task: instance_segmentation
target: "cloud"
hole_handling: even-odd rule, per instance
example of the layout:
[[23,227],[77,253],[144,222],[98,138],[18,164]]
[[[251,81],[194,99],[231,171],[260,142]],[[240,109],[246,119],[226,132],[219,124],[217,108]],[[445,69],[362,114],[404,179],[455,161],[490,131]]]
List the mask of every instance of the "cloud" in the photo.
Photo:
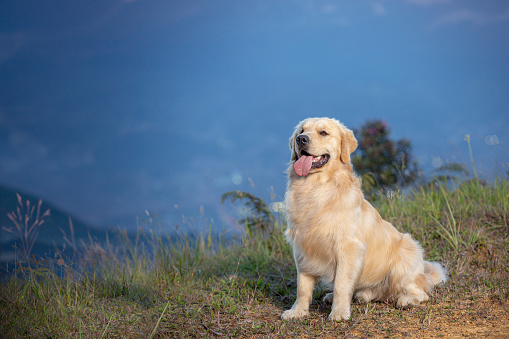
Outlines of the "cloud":
[[407,2],[412,3],[417,5],[426,6],[438,4],[447,3],[451,1],[452,0],[406,0]]
[[117,128],[117,132],[119,136],[130,136],[149,133],[152,133],[157,130],[156,126],[148,120],[138,121],[131,118],[128,118],[118,124],[120,125]]
[[5,110],[0,105],[0,128],[7,128],[7,120]]
[[325,14],[331,14],[336,12],[337,10],[337,6],[333,4],[327,4],[323,6],[322,5],[321,12]]
[[212,147],[217,149],[215,150],[220,150],[229,152],[233,150],[236,146],[235,137],[239,137],[239,135],[233,137],[231,132],[225,130],[224,126],[217,122],[209,125],[205,128],[202,126],[195,126],[195,128],[187,131],[185,131],[185,139],[196,143],[200,143],[206,147]]
[[21,170],[27,169],[32,170],[41,164],[42,161],[48,156],[50,152],[49,148],[36,140],[27,132],[15,130],[7,134],[7,140],[2,145],[2,150],[0,153],[0,173],[11,175],[16,175]]
[[490,24],[505,21],[509,19],[509,10],[499,14],[488,14],[476,12],[469,10],[463,9],[459,9],[461,10],[456,10],[442,16],[437,19],[432,26],[435,27],[446,25],[450,25],[464,23],[470,23],[478,25]]
[[375,15],[378,16],[385,16],[386,14],[386,10],[384,6],[379,2],[377,2],[373,4],[373,10]]
[[0,64],[8,60],[13,56],[28,43],[30,39],[25,33],[19,32],[15,32],[13,33],[0,33]]
[[180,21],[184,21],[188,19],[193,18],[200,14],[203,10],[202,6],[198,5],[188,5],[187,2],[184,6],[177,9],[175,11],[172,19],[178,22]]

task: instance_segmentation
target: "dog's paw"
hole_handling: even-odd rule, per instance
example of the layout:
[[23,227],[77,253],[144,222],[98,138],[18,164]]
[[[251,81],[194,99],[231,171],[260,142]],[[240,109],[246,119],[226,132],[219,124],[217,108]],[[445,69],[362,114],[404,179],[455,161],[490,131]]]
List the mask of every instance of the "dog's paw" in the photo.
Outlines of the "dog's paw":
[[328,293],[324,296],[323,301],[324,302],[332,303],[333,301],[333,293]]
[[346,320],[350,319],[351,314],[350,311],[350,307],[343,309],[333,309],[329,316],[329,320],[332,321],[337,321]]
[[282,313],[281,318],[282,320],[295,319],[301,318],[310,314],[308,310],[301,310],[289,309]]
[[397,302],[397,307],[405,309],[408,308],[415,306],[420,306],[420,300],[416,296],[408,295],[404,295],[400,297]]
[[371,289],[365,289],[355,293],[355,300],[360,303],[367,303],[373,299],[373,293]]

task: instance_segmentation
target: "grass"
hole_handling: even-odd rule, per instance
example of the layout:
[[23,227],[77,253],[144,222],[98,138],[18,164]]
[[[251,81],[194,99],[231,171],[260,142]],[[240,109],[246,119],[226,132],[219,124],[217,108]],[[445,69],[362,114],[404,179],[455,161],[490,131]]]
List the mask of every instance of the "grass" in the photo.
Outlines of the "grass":
[[442,261],[448,269],[450,280],[434,289],[429,302],[420,307],[403,310],[391,303],[379,302],[352,305],[352,319],[338,323],[326,321],[331,306],[320,301],[327,291],[320,285],[315,288],[309,316],[299,321],[280,321],[279,315],[293,304],[296,292],[296,273],[290,248],[283,238],[285,223],[277,218],[271,219],[273,226],[257,231],[256,218],[249,220],[249,231],[240,239],[227,239],[209,232],[193,239],[183,235],[176,240],[152,231],[140,231],[133,240],[123,231],[121,246],[101,245],[90,241],[74,259],[31,259],[30,263],[19,264],[12,273],[2,272],[3,280],[0,286],[0,334],[10,338],[27,337],[144,338],[181,337],[392,337],[505,336],[509,333],[509,180],[498,178],[487,184],[477,179],[453,180],[446,184],[437,183],[420,187],[411,192],[393,192],[376,200],[375,204],[381,215],[401,231],[410,233],[423,245],[427,259]]

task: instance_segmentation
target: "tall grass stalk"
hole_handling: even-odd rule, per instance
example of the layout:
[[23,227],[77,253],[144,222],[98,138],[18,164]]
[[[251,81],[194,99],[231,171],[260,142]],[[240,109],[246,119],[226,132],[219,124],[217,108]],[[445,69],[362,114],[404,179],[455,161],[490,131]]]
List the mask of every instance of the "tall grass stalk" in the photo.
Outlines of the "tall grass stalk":
[[477,173],[473,156],[473,154],[470,141],[470,134],[466,134],[464,140],[467,142],[469,150],[470,158],[471,163],[474,177],[476,179],[478,178]]
[[170,305],[170,301],[168,301],[165,306],[162,312],[157,321],[156,325],[155,325],[153,330],[149,337],[151,339],[155,336],[157,328],[159,327],[159,324],[169,305]]
[[40,228],[45,221],[45,218],[50,215],[50,209],[48,209],[41,215],[42,200],[39,200],[37,206],[31,204],[30,200],[26,200],[25,204],[20,194],[16,193],[18,201],[18,206],[16,210],[8,213],[8,217],[15,226],[6,227],[4,226],[1,228],[10,233],[17,233],[21,242],[25,262],[29,262],[30,255],[39,233]]
[[457,223],[451,208],[448,197],[443,185],[440,185],[440,190],[444,198],[445,203],[447,207],[448,216],[449,222],[445,225],[449,225],[449,227],[446,226],[440,221],[431,214],[430,215],[432,219],[436,222],[439,227],[438,233],[449,243],[454,250],[457,250],[460,242],[460,237],[458,231]]

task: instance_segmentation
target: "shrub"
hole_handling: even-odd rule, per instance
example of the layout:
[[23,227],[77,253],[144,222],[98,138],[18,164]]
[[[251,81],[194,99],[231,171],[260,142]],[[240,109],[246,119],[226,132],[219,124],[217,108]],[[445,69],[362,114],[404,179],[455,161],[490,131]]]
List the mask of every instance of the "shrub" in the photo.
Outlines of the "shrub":
[[405,186],[415,181],[419,174],[420,170],[418,165],[412,154],[412,149],[411,142],[407,139],[402,139],[395,141],[390,138],[390,129],[386,122],[382,120],[367,121],[359,130],[354,130],[358,143],[358,148],[352,158],[355,171],[361,175],[363,179],[364,188],[368,194],[375,188],[386,188],[394,186]]

